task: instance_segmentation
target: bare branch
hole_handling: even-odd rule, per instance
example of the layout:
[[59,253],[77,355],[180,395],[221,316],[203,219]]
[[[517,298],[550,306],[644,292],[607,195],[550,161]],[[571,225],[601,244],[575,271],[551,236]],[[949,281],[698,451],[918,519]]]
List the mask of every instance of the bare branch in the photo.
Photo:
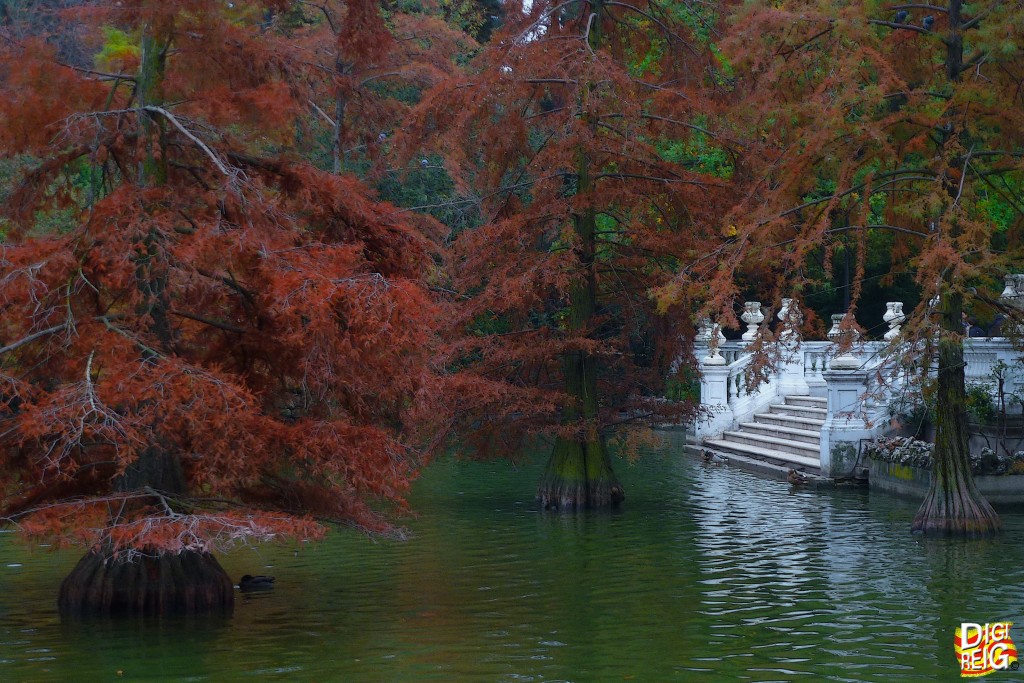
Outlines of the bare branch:
[[892,11],[915,9],[922,9],[941,13],[945,14],[948,13],[948,9],[943,7],[927,4],[903,4],[886,8]]
[[967,174],[967,169],[974,149],[973,145],[968,152],[964,161],[964,165],[962,171],[958,191],[953,203],[954,207],[958,206],[962,196],[965,179]]
[[336,127],[335,121],[320,107],[313,101],[309,99],[309,103],[314,110],[322,117],[326,120],[331,127]]
[[1002,0],[996,0],[991,6],[970,20],[961,25],[961,30],[968,30],[977,26],[981,20],[993,12],[1002,4]]
[[25,337],[17,341],[0,348],[0,355],[8,353],[22,346],[45,336],[67,329],[67,322],[42,330]]
[[169,309],[171,314],[197,321],[216,328],[235,333],[244,334],[246,330],[240,327],[192,313],[175,309]]
[[878,25],[887,26],[891,28],[907,30],[918,32],[927,35],[933,35],[933,31],[915,25],[892,22],[888,21],[871,19],[867,23]]
[[133,82],[136,80],[134,76],[129,74],[105,72],[81,67],[75,65],[62,62],[56,62],[61,66],[83,73],[99,77],[98,80],[120,80]]
[[192,133],[180,122],[178,118],[162,107],[150,105],[142,108],[144,111],[161,115],[206,154],[221,172],[225,176],[233,180],[237,180],[238,172],[227,168],[224,163],[215,152],[200,139]]

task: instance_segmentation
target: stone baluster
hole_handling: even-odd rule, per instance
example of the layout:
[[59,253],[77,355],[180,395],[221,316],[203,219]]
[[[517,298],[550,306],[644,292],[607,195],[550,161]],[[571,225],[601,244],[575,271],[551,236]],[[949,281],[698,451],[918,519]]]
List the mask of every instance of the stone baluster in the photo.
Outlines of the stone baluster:
[[[1000,301],[1010,308],[1024,314],[1024,274],[1008,274],[1004,276],[1005,287],[999,298]],[[1007,321],[1003,323],[1000,336],[1007,336],[1007,332],[1011,335],[1022,331],[1020,325],[1014,325]]]
[[696,358],[702,358],[710,347],[710,342],[713,332],[713,327],[710,318],[705,317],[698,320],[697,332],[694,339],[694,350]]
[[748,327],[747,331],[743,333],[741,338],[743,342],[751,343],[755,340],[758,334],[760,324],[764,321],[764,316],[761,310],[761,303],[756,301],[749,301],[744,303],[744,312],[740,316],[743,321]]
[[[720,325],[712,323],[710,318],[700,318],[698,330],[695,340],[695,351],[703,364],[714,365],[724,365],[727,361],[719,354],[719,348],[726,340]],[[708,351],[702,355],[701,351]]]
[[1017,275],[1011,274],[1004,275],[1004,281],[1005,287],[999,298],[1005,303],[1011,305],[1015,305],[1017,299],[1021,294],[1017,287]]
[[777,315],[778,319],[781,323],[782,327],[779,337],[780,341],[789,345],[798,344],[801,338],[800,332],[799,328],[803,321],[803,315],[795,299],[791,298],[783,298],[782,303]]
[[805,376],[805,366],[801,344],[800,325],[803,320],[803,315],[796,300],[792,298],[783,298],[777,316],[782,328],[779,337],[781,354],[779,387],[780,395],[807,395],[811,392]]
[[841,324],[844,318],[844,314],[834,314],[831,316],[832,324],[826,335],[828,339],[833,342],[838,342],[842,333],[840,327]]
[[1001,279],[1006,285],[999,296],[999,300],[1012,306],[1016,306],[1020,305],[1020,297],[1024,295],[1024,291],[1022,291],[1021,284],[1024,275],[1008,273]]
[[[849,337],[849,347],[856,343],[860,337],[859,333],[852,325],[847,329],[842,329],[842,324],[847,314],[835,314],[831,316],[833,324],[827,335],[830,340],[834,343],[841,346]],[[852,369],[860,366],[860,363],[852,353],[852,348],[848,348],[831,361],[830,367],[845,369]]]
[[884,340],[890,342],[896,339],[900,336],[900,327],[905,322],[906,316],[904,315],[902,302],[886,302],[887,311],[883,316],[883,320],[888,324],[890,328],[883,337]]

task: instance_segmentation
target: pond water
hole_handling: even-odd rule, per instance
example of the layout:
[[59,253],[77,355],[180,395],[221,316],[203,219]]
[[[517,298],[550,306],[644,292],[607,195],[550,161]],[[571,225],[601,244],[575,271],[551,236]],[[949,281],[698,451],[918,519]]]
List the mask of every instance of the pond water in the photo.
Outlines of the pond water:
[[[997,539],[975,542],[922,539],[907,532],[917,505],[862,491],[795,491],[785,484],[681,456],[681,437],[669,434],[664,446],[635,464],[616,463],[628,495],[622,511],[568,516],[539,511],[532,498],[540,462],[515,469],[507,463],[437,462],[416,484],[410,541],[372,541],[346,530],[333,533],[325,543],[239,551],[221,559],[231,575],[271,573],[279,577],[273,592],[240,596],[231,618],[61,622],[55,611],[56,587],[79,553],[27,547],[8,533],[0,534],[0,681],[667,681],[958,681],[953,643],[959,622],[1024,621],[1024,514],[1004,511],[1005,533]],[[1024,630],[1014,627],[1017,644],[1024,647]]]

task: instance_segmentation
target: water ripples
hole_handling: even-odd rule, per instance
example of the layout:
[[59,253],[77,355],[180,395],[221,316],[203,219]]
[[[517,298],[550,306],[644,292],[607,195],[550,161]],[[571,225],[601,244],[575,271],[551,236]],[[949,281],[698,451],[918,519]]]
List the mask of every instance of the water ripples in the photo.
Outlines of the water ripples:
[[907,533],[915,505],[859,492],[790,491],[788,485],[679,457],[677,442],[636,465],[618,465],[628,493],[623,511],[607,514],[558,515],[537,510],[530,498],[538,468],[516,471],[504,463],[438,463],[417,486],[408,543],[375,542],[340,531],[320,545],[243,551],[222,559],[231,575],[273,573],[279,577],[274,592],[240,595],[233,617],[221,620],[144,620],[135,622],[61,623],[52,606],[57,584],[77,559],[72,553],[23,549],[5,535],[0,546],[0,680],[87,680],[114,676],[180,681],[390,680],[583,681],[590,680],[903,681],[956,679],[952,629],[961,621],[1024,620],[1017,588],[1024,577],[1021,517],[1005,514],[1006,533],[996,540],[972,543],[920,539]]

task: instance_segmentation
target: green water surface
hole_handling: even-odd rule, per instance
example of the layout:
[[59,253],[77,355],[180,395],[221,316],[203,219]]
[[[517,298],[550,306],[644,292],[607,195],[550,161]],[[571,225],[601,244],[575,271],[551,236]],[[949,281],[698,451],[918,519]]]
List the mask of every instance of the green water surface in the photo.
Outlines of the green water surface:
[[[1014,620],[1017,644],[1024,647],[1024,514],[1004,512],[1005,533],[993,540],[969,542],[923,539],[907,531],[917,505],[859,491],[803,492],[732,469],[706,465],[681,454],[681,438],[670,435],[665,445],[636,464],[616,463],[628,496],[620,512],[561,515],[539,511],[532,498],[540,462],[517,469],[506,463],[436,462],[416,485],[409,541],[372,541],[351,531],[337,531],[323,543],[242,550],[220,559],[231,575],[269,573],[278,576],[273,592],[239,596],[233,616],[219,619],[139,619],[61,623],[54,606],[57,587],[80,553],[27,547],[8,533],[0,534],[0,681],[915,681],[958,680],[952,631],[962,621]],[[1024,680],[1022,672],[999,672],[985,680]]]

